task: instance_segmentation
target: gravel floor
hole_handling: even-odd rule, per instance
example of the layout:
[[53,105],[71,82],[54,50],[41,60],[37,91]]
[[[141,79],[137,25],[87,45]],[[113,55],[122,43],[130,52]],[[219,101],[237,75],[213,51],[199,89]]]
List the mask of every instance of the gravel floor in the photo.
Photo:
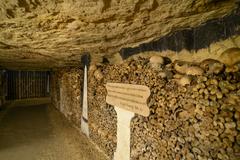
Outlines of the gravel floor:
[[20,102],[16,102],[6,109],[0,111],[0,160],[103,160],[108,159],[92,145],[84,135],[80,134],[78,130],[70,126],[70,124],[58,111],[46,104],[38,104],[38,101],[34,102],[26,101],[22,101]]

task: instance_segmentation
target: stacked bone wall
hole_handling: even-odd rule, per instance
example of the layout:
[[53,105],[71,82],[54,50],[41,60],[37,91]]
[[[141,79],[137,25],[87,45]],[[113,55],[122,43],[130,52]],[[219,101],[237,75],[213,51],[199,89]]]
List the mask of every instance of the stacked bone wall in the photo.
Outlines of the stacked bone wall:
[[[211,49],[213,56],[208,53],[204,53],[209,49],[199,50],[196,54],[188,53],[180,53],[177,55],[161,57],[165,53],[143,53],[128,59],[119,64],[108,64],[90,65],[88,73],[88,102],[90,138],[105,154],[112,158],[117,144],[116,130],[117,128],[117,116],[113,106],[106,104],[106,98],[107,92],[105,87],[107,82],[112,82],[145,85],[149,87],[151,92],[148,102],[150,113],[149,117],[145,117],[137,115],[132,119],[131,126],[131,160],[145,160],[194,159],[211,159],[236,160],[240,158],[240,79],[240,60],[239,37],[232,37],[231,39],[211,45],[211,48],[220,48],[221,54],[219,50],[214,51]],[[75,123],[80,129],[81,109],[81,104],[82,90],[80,87],[83,83],[83,70],[77,69],[60,69],[54,72],[52,79],[52,95],[54,104],[67,118]],[[232,43],[233,38],[236,43]]]
[[51,81],[51,88],[52,102],[55,107],[61,112],[62,112],[67,119],[72,122],[75,126],[80,127],[81,122],[81,116],[82,110],[81,103],[81,96],[82,88],[81,90],[82,82],[82,78],[83,74],[82,70],[81,70],[77,68],[68,69],[70,68],[65,68],[63,69],[59,69],[52,72]]
[[238,159],[240,150],[240,114],[239,110],[240,100],[240,72],[227,73],[225,66],[218,62],[215,65],[221,66],[217,74],[210,70],[208,65],[213,65],[205,62],[201,64],[187,63],[187,66],[192,70],[188,71],[185,70],[185,62],[179,62],[163,65],[159,69],[154,68],[147,58],[139,58],[136,60],[131,60],[120,65],[104,65],[100,66],[96,69],[94,78],[90,78],[89,90],[90,110],[89,117],[91,133],[91,137],[108,155],[112,157],[116,146],[116,114],[113,107],[105,103],[106,92],[105,85],[108,82],[116,82],[145,85],[149,87],[151,91],[151,95],[149,99],[150,117],[145,117],[137,115],[132,119],[131,126],[131,158],[134,159],[187,159]]
[[[132,119],[131,126],[131,159],[182,159],[231,159],[229,160],[239,159],[240,145],[240,111],[239,107],[240,101],[240,72],[233,67],[228,66],[216,60],[206,60],[201,63],[193,63],[181,61],[177,61],[166,64],[155,65],[149,58],[143,58],[139,57],[117,65],[108,65],[91,66],[89,72],[88,89],[90,138],[111,158],[116,148],[116,113],[113,107],[107,104],[105,100],[107,93],[105,86],[107,82],[116,82],[145,85],[149,87],[151,91],[151,95],[148,102],[150,113],[149,117],[145,117],[137,115]],[[80,119],[81,107],[77,97],[81,96],[80,88],[75,88],[76,85],[80,86],[82,73],[80,69],[64,70],[56,72],[54,76],[58,82],[60,95],[59,102],[59,109],[68,119],[77,123],[80,129]],[[165,59],[165,63],[170,61]],[[236,67],[240,66],[237,63]]]

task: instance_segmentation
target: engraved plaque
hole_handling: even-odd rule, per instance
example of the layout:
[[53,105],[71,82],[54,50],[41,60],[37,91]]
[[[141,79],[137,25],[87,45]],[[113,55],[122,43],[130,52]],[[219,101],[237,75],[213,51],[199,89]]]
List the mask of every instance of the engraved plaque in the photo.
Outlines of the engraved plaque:
[[106,87],[107,89],[108,95],[107,93],[106,101],[107,103],[112,105],[138,114],[144,116],[148,116],[150,112],[148,107],[147,104],[147,100],[150,95],[150,90],[147,86],[139,85],[128,84],[118,83],[107,83]]

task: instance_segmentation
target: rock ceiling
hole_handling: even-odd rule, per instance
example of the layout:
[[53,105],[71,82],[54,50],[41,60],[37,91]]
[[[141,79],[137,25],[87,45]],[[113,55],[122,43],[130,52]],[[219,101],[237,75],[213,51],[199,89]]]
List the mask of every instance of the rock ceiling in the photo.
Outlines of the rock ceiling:
[[93,61],[100,61],[103,56],[110,57],[118,52],[125,47],[133,47],[140,44],[156,40],[167,34],[183,28],[189,28],[200,25],[208,20],[225,16],[231,13],[237,6],[235,0],[139,0],[82,0],[78,1],[74,0],[0,0],[0,66],[9,67],[29,67],[48,68],[66,66],[75,66],[80,64],[81,54],[88,51],[91,54]]

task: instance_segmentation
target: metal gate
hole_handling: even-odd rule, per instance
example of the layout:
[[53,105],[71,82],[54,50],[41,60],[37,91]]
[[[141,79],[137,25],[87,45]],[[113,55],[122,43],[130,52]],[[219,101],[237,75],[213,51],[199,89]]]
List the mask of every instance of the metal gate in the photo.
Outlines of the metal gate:
[[49,96],[50,83],[49,82],[50,75],[49,72],[43,71],[12,71],[8,70],[7,73],[7,100],[23,99],[30,98],[34,98],[45,97]]

